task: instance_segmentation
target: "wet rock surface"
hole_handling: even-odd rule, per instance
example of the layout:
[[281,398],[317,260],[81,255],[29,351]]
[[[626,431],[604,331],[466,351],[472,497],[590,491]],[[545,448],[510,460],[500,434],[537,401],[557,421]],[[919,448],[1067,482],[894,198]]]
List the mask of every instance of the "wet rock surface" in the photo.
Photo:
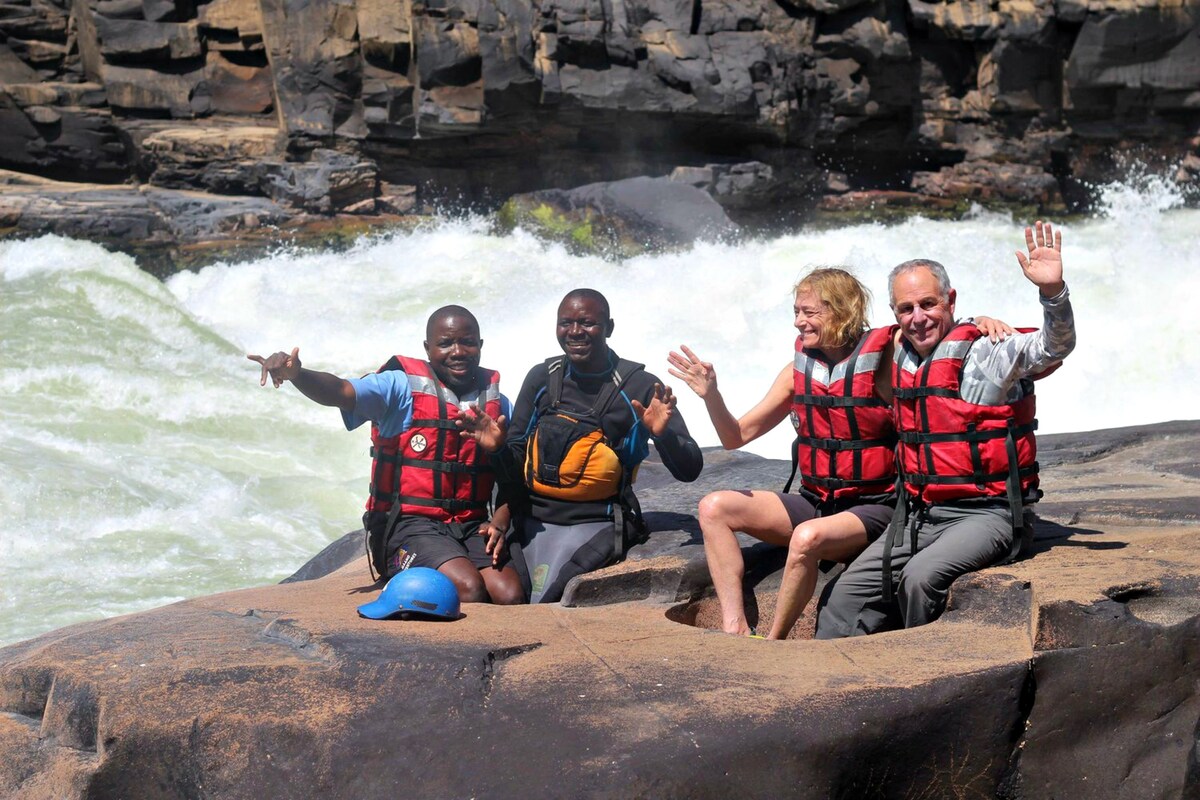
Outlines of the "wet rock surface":
[[[943,619],[923,628],[837,642],[748,640],[685,624],[709,597],[694,504],[709,490],[734,487],[777,487],[786,477],[787,463],[716,451],[696,484],[673,484],[659,465],[647,464],[638,486],[656,533],[624,563],[577,580],[570,590],[576,606],[497,607],[470,604],[455,623],[358,619],[353,609],[375,595],[355,533],[305,567],[310,579],[191,600],[156,610],[70,627],[0,650],[0,795],[16,797],[384,796],[793,797],[1189,797],[1199,792],[1197,666],[1200,661],[1199,421],[1176,423],[1040,438],[1045,497],[1031,557],[959,580]],[[777,584],[776,550],[749,548],[748,590],[765,609]]]
[[[876,209],[881,216],[923,210],[960,216],[974,203],[1045,215],[1086,208],[1100,183],[1125,177],[1133,161],[1186,186],[1200,186],[1200,70],[1196,70],[1200,13],[1194,3],[1073,0],[1055,3],[846,0],[484,0],[313,0],[301,3],[284,0],[0,0],[0,167],[56,179],[154,186],[270,198],[298,213],[373,213],[378,203],[396,208],[382,182],[415,188],[411,208],[498,208],[510,196],[683,171],[685,182],[703,186],[740,224],[779,225],[814,212],[852,216]],[[253,128],[265,129],[270,148],[241,152]],[[26,227],[50,226],[53,218],[28,212]]]
[[721,240],[735,237],[739,230],[711,195],[692,185],[670,179],[638,177],[610,183],[591,184],[570,190],[543,190],[510,198],[498,213],[505,228],[521,227],[547,239],[561,242],[577,252],[605,254],[628,258],[650,251],[689,245],[701,240]]

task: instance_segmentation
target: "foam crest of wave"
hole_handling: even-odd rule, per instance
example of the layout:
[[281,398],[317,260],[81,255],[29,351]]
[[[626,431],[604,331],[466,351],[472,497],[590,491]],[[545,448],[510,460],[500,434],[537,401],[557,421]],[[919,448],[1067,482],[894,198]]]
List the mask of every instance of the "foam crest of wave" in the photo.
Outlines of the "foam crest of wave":
[[1151,171],[1143,162],[1133,162],[1126,167],[1127,175],[1123,180],[1111,182],[1097,187],[1099,197],[1096,206],[1097,215],[1132,225],[1155,220],[1165,211],[1183,207],[1187,199],[1185,190],[1168,174],[1158,171]]

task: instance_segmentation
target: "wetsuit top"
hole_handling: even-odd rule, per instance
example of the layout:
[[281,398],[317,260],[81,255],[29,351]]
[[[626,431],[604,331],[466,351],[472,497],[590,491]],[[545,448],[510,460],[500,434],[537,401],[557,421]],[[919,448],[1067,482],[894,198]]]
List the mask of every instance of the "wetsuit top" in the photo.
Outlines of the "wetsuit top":
[[[515,509],[547,523],[565,525],[606,520],[613,516],[609,501],[575,502],[533,495],[525,489],[522,476],[526,445],[536,423],[539,408],[545,406],[549,375],[544,361],[529,371],[514,406],[507,442],[502,451],[490,457],[499,479],[505,483]],[[648,455],[649,433],[635,415],[630,400],[635,399],[648,407],[653,395],[654,385],[662,382],[654,375],[641,369],[633,374],[600,420],[604,434],[609,439],[626,469],[631,469]],[[654,440],[656,449],[664,465],[676,479],[688,482],[695,480],[701,472],[703,460],[699,447],[690,435],[681,414],[676,410],[663,434]],[[583,413],[591,409],[603,387],[611,380],[611,368],[599,374],[580,374],[568,365],[563,384],[562,408]],[[615,365],[618,357],[610,351],[610,363]],[[527,499],[524,503],[518,500],[519,495]]]

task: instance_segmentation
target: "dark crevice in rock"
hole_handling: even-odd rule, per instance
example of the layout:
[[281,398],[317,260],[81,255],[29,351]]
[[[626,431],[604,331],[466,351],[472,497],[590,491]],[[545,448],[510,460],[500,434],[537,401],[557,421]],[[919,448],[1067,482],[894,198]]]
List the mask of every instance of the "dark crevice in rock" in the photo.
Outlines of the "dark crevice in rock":
[[1032,662],[1030,662],[1018,700],[1017,715],[1010,733],[1011,748],[1007,767],[996,788],[996,800],[1021,800],[1024,796],[1020,766],[1022,753],[1025,747],[1025,734],[1029,726],[1029,720],[1036,703],[1037,682]]
[[96,753],[99,722],[99,704],[95,690],[91,685],[78,683],[57,675],[50,689],[42,722],[42,736],[55,738],[57,745]]
[[1161,590],[1161,585],[1153,582],[1141,582],[1139,583],[1125,584],[1109,588],[1102,593],[1114,602],[1127,603],[1133,599],[1157,595]]
[[490,699],[494,685],[497,664],[525,653],[531,652],[543,646],[542,641],[533,643],[503,648],[490,651],[486,654],[483,671],[481,678],[481,696],[483,704],[486,705]]

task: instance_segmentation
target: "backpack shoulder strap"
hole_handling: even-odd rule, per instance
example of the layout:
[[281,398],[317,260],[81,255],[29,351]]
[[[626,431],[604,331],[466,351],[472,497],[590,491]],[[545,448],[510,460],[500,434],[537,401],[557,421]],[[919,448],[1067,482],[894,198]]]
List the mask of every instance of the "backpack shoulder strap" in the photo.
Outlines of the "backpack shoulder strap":
[[611,405],[617,395],[632,376],[644,369],[644,365],[624,359],[619,359],[612,372],[611,380],[606,384],[597,397],[596,401],[591,410],[591,414],[599,420]]
[[548,405],[552,407],[560,404],[562,399],[564,381],[566,369],[566,356],[556,356],[548,359],[544,362],[548,373],[547,390],[544,396],[548,398]]

